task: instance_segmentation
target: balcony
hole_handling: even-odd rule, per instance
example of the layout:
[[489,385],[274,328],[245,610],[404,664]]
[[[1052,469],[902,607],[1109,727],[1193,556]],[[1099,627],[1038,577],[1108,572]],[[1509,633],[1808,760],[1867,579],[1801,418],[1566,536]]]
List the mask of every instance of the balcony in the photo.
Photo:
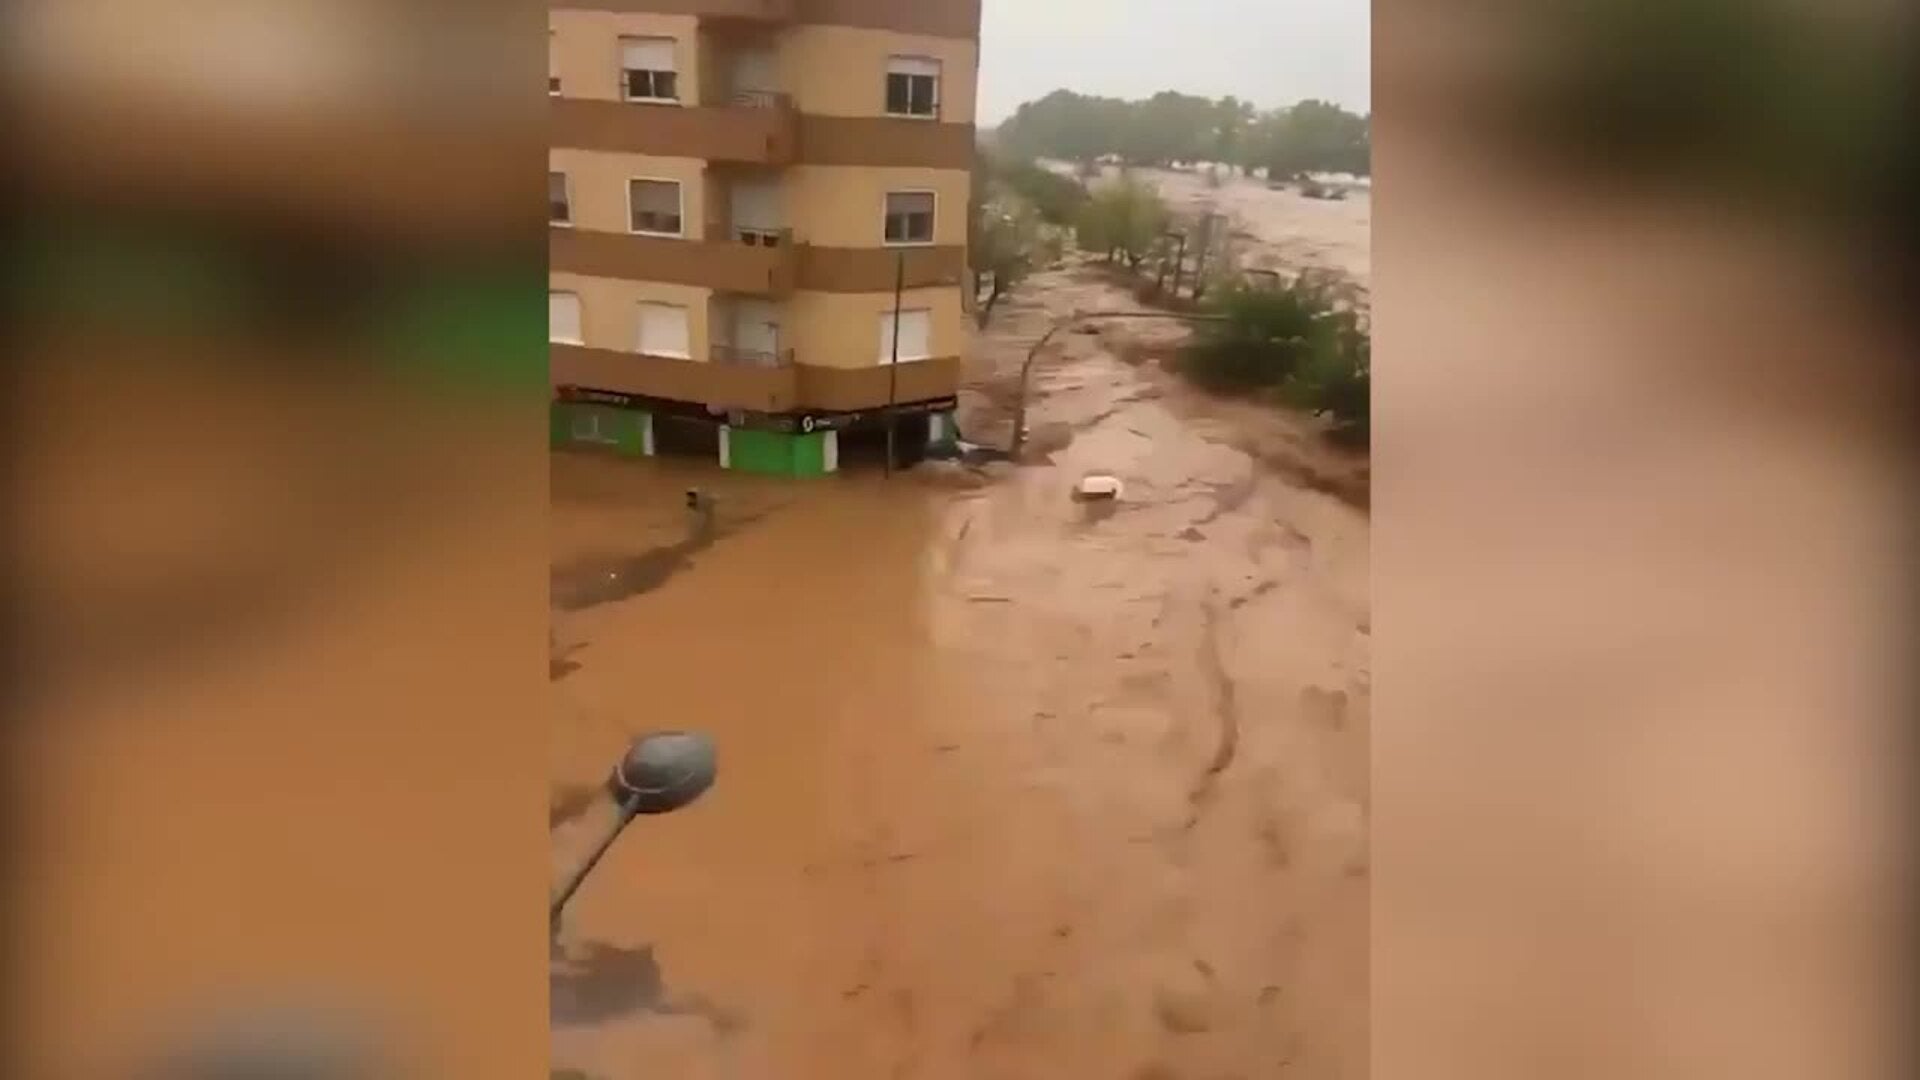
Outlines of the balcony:
[[552,270],[597,277],[665,282],[759,296],[784,296],[795,288],[800,254],[788,230],[736,230],[730,237],[715,225],[709,225],[710,240],[683,240],[639,235],[556,228],[549,231],[549,264]]
[[796,397],[801,407],[836,412],[860,411],[885,406],[888,401],[911,402],[951,397],[957,393],[960,380],[960,362],[958,358],[948,357],[899,363],[896,381],[887,366],[844,368],[802,365],[797,368],[799,376]]
[[549,346],[550,385],[606,391],[759,412],[778,413],[792,411],[797,405],[797,369],[794,365],[767,367],[699,362],[554,343]]
[[[622,13],[693,15],[704,20],[734,21],[759,24],[791,22],[794,18],[798,0],[675,0],[665,5],[659,0],[597,0],[592,6],[595,10]],[[965,0],[977,7],[978,0]]]
[[886,367],[830,368],[795,363],[793,350],[782,350],[778,355],[714,346],[711,362],[652,356],[555,343],[549,346],[550,383],[553,387],[603,391],[710,405],[718,408],[777,414],[807,409],[834,412],[855,412],[884,407],[890,399],[903,403],[949,398],[958,392],[960,360],[952,357],[901,363],[896,386]]
[[788,95],[775,93],[733,94],[713,105],[669,105],[561,97],[550,99],[551,144],[556,147],[694,158],[710,161],[779,166],[791,164],[796,157],[799,135],[799,115]]
[[790,368],[795,365],[793,349],[763,350],[726,345],[713,345],[710,350],[711,363],[728,366],[766,369],[781,368]]
[[692,13],[704,20],[727,21],[755,24],[792,22],[798,0],[691,0]]

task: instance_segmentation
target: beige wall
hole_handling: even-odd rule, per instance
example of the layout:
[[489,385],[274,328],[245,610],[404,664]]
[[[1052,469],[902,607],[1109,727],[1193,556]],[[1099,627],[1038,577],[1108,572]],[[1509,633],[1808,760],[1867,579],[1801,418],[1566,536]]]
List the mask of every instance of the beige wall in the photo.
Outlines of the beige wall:
[[684,228],[688,239],[724,238],[723,231],[710,232],[709,226],[725,226],[730,215],[730,185],[737,178],[764,177],[778,186],[781,221],[794,230],[795,240],[824,247],[883,248],[885,194],[890,191],[931,190],[936,195],[935,246],[964,246],[968,240],[966,216],[971,175],[953,170],[803,166],[763,173],[711,167],[701,160],[550,147],[550,169],[568,175],[574,227],[594,231],[629,232],[627,182],[634,178],[672,179],[682,182]]
[[[638,343],[638,303],[647,302],[676,304],[688,308],[690,350],[696,360],[708,360],[710,344],[727,336],[714,337],[713,318],[726,316],[726,298],[701,288],[603,278],[556,272],[550,274],[550,289],[579,294],[584,344],[589,347],[632,352]],[[783,347],[794,349],[798,362],[829,367],[865,367],[878,365],[881,318],[893,310],[891,293],[847,294],[800,292],[780,305]],[[909,289],[902,297],[903,308],[932,310],[932,354],[942,357],[962,355],[967,341],[960,289]]]
[[661,157],[560,148],[549,148],[550,169],[568,174],[573,222],[575,228],[608,232],[629,233],[628,180],[639,178],[678,180],[682,185],[683,228],[688,239],[704,239],[711,203],[705,163],[697,159]]
[[586,347],[634,352],[638,344],[639,326],[638,304],[644,301],[679,305],[688,308],[690,350],[695,360],[708,359],[710,290],[686,286],[591,277],[557,272],[550,274],[550,290],[576,293],[580,297],[582,333]]
[[[844,294],[805,292],[796,294],[787,302],[785,327],[798,362],[827,367],[865,367],[878,365],[881,316],[893,310],[892,293]],[[905,309],[930,309],[932,313],[932,353],[937,356],[959,356],[966,345],[959,289],[906,290],[901,301]]]
[[[801,25],[778,34],[776,51],[782,89],[791,94],[802,113],[838,117],[876,117],[885,115],[885,76],[890,56],[905,55],[939,60],[942,65],[940,122],[971,124],[976,120],[978,45],[972,41],[846,27]],[[702,35],[694,16],[550,10],[550,69],[562,79],[562,96],[619,101],[620,36],[672,37],[676,39],[680,94],[684,104],[722,104],[726,98],[725,49],[712,34]]]
[[967,213],[971,178],[968,172],[913,168],[864,168],[817,166],[797,166],[784,171],[785,205],[796,240],[825,247],[876,248],[883,247],[885,194],[890,191],[929,190],[935,192],[934,244],[946,246],[965,245],[968,236]]
[[672,37],[678,40],[677,54],[679,91],[684,104],[698,104],[702,69],[696,19],[692,16],[569,10],[549,11],[549,26],[556,33],[550,53],[562,83],[561,94],[566,97],[608,100],[620,100],[620,40],[621,36]]
[[922,57],[942,62],[939,121],[970,124],[975,121],[978,45],[972,41],[833,26],[799,26],[780,36],[779,59],[784,89],[793,96],[801,112],[816,115],[846,117],[885,116],[885,80],[888,58],[897,55]]

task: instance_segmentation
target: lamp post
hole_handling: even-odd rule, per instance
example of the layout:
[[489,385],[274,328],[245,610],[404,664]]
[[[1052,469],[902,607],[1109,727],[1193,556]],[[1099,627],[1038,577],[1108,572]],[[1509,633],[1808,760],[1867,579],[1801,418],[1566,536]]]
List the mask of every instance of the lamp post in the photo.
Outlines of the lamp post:
[[663,814],[679,810],[697,800],[713,784],[717,771],[717,753],[710,738],[699,733],[663,732],[638,737],[611,771],[606,788],[617,807],[616,817],[581,864],[574,869],[553,893],[550,902],[550,930],[557,931],[566,904],[630,822],[637,816]]
[[1032,369],[1041,352],[1061,331],[1085,322],[1118,319],[1164,319],[1196,323],[1227,322],[1227,315],[1212,313],[1200,314],[1157,311],[1074,311],[1058,319],[1030,348],[1020,368],[1012,432],[1008,455],[1017,464],[1023,451],[1027,430],[1026,417]]

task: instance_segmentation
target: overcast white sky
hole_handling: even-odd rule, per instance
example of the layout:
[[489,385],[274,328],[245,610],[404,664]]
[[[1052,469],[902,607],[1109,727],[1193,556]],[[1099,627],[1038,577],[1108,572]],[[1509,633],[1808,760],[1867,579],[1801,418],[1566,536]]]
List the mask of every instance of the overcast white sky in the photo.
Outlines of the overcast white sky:
[[1143,98],[1165,88],[1214,98],[1233,94],[1268,109],[1315,96],[1363,113],[1370,111],[1370,0],[984,0],[979,121],[983,127],[999,123],[1020,104],[1061,88],[1123,98]]

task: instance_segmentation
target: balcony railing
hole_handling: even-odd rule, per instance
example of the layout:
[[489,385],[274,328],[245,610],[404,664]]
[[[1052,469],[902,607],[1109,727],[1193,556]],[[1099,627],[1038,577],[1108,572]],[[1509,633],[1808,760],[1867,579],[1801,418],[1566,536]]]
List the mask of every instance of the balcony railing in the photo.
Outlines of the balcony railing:
[[790,96],[781,92],[749,90],[733,92],[727,103],[736,108],[774,109],[789,107],[791,102]]
[[791,367],[794,363],[794,353],[792,349],[776,350],[753,349],[721,344],[712,346],[710,351],[712,363],[729,366],[761,368],[778,368]]
[[733,235],[736,240],[748,246],[771,248],[791,247],[792,229],[738,226],[733,229]]
[[[790,21],[794,16],[795,0],[695,0],[689,5],[683,4],[681,10],[691,7],[691,13],[707,20],[738,20],[744,23],[783,22]],[[646,10],[646,4],[640,4],[640,10]]]
[[783,166],[794,161],[799,137],[799,114],[787,94],[757,93],[746,95],[715,95],[701,104],[672,107],[605,100],[562,97],[550,99],[548,137],[552,146],[576,149],[704,159],[708,161]]

